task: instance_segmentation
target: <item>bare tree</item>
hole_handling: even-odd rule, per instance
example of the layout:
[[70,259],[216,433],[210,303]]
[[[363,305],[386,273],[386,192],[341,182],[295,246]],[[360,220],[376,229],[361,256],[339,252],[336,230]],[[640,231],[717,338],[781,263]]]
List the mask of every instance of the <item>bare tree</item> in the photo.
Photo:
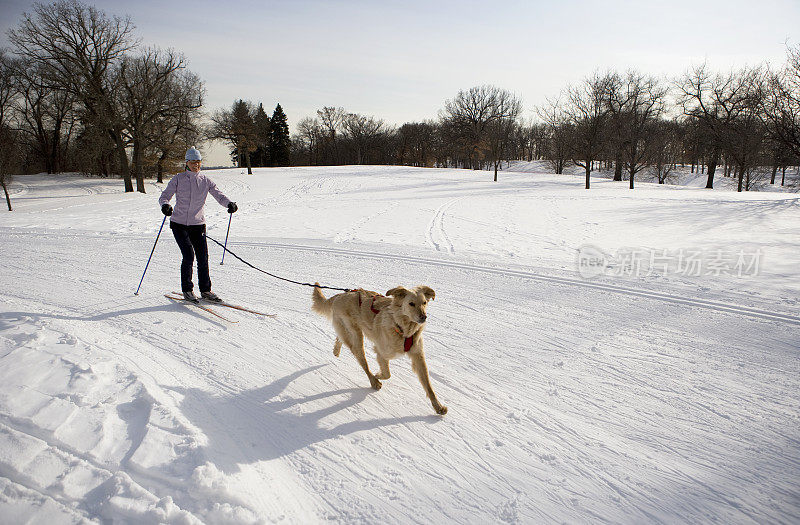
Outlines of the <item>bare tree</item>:
[[800,156],[800,45],[787,48],[787,62],[781,70],[769,73],[764,99],[764,114],[770,133],[774,140],[784,145],[796,156]]
[[307,148],[308,154],[308,165],[315,165],[315,149],[322,134],[322,131],[320,123],[318,119],[313,119],[309,117],[304,117],[297,125],[298,132],[300,136],[301,144],[304,149]]
[[35,149],[38,157],[44,160],[44,168],[49,173],[57,173],[61,171],[65,160],[65,153],[69,148],[71,139],[77,120],[74,94],[48,82],[43,78],[41,65],[24,60],[17,60],[18,91],[21,95],[18,99],[19,130],[24,134]]
[[472,87],[466,91],[460,91],[454,99],[446,101],[444,109],[440,113],[440,119],[446,135],[456,141],[469,166],[473,169],[481,169],[485,157],[493,155],[493,144],[491,144],[490,127],[498,123],[493,129],[495,138],[494,156],[499,156],[499,145],[503,142],[502,138],[509,133],[508,123],[516,120],[521,108],[520,103],[511,93],[491,85]]
[[377,120],[373,117],[368,117],[352,113],[345,115],[343,122],[343,127],[347,136],[352,142],[356,152],[356,164],[363,164],[364,158],[369,148],[373,147],[377,139],[388,131],[383,120]]
[[625,110],[630,104],[629,94],[624,86],[622,77],[617,73],[607,73],[605,87],[606,87],[605,100],[608,112],[607,125],[605,131],[606,140],[604,142],[607,156],[613,159],[614,167],[614,181],[622,181],[623,161],[625,146],[622,132],[625,127]]
[[712,188],[715,170],[723,152],[732,158],[737,165],[739,176],[739,192],[743,187],[743,180],[750,169],[763,140],[763,129],[759,129],[759,123],[764,91],[763,90],[764,70],[760,67],[744,69],[724,75],[710,73],[705,64],[688,71],[676,84],[679,91],[679,102],[685,115],[695,119],[700,123],[700,132],[704,135],[710,151],[707,174],[708,178],[706,188]]
[[675,158],[690,162],[691,166],[691,173],[695,173],[696,167],[699,174],[704,171],[705,159],[708,154],[708,148],[703,134],[701,128],[701,123],[696,119],[689,119],[679,123],[682,134],[681,133],[682,141],[681,153]]
[[536,123],[530,125],[526,131],[529,146],[526,158],[529,161],[542,159],[544,156],[544,152],[547,151],[547,144],[550,136],[547,123]]
[[15,132],[9,127],[8,123],[18,84],[15,77],[17,69],[13,60],[6,53],[4,49],[0,48],[0,184],[3,188],[7,204],[8,210],[12,212],[12,208],[8,186],[13,181],[13,173],[18,165],[18,146]]
[[492,116],[495,88],[491,86],[472,87],[467,91],[460,91],[455,99],[446,101],[444,109],[440,114],[443,127],[446,127],[450,139],[457,142],[459,147],[468,159],[468,166],[473,169],[481,169],[486,147],[485,141],[486,129]]
[[676,166],[675,161],[681,153],[683,143],[681,133],[681,127],[678,122],[672,121],[659,120],[649,124],[647,132],[649,136],[648,149],[649,169],[656,178],[659,184],[664,184],[672,178]]
[[712,189],[716,168],[720,160],[722,135],[724,124],[720,112],[713,94],[721,89],[723,81],[721,76],[714,77],[708,70],[707,65],[703,64],[688,71],[675,83],[679,93],[678,101],[682,109],[684,115],[697,122],[698,137],[707,144],[709,152],[706,189]]
[[180,82],[180,76],[185,68],[185,61],[182,56],[171,50],[164,51],[148,47],[140,56],[124,58],[115,77],[121,88],[118,92],[119,113],[124,123],[124,130],[132,149],[133,164],[137,187],[137,191],[145,193],[144,178],[145,152],[153,149],[160,139],[164,122],[170,120],[179,120],[181,116],[202,105],[202,90],[196,89],[190,93],[180,88],[186,85]]
[[653,125],[664,115],[667,89],[660,85],[657,79],[643,75],[631,69],[622,80],[614,75],[615,81],[608,81],[608,106],[612,108],[613,135],[617,137],[615,151],[617,158],[617,167],[621,161],[628,173],[630,190],[634,188],[634,179],[636,174],[649,164],[649,155],[652,151],[651,144],[654,138]]
[[722,130],[723,144],[726,154],[735,164],[738,176],[738,192],[752,189],[752,173],[761,154],[766,135],[762,119],[764,70],[758,66],[754,68],[745,68],[733,74],[730,81],[725,83],[725,89],[714,94],[723,117],[724,126]]
[[430,122],[415,122],[413,123],[406,123],[401,126],[398,131],[398,155],[400,164],[409,164],[413,166],[424,167],[429,165],[434,154],[436,135],[436,128],[434,123]]
[[15,173],[21,171],[23,160],[23,146],[19,131],[13,129],[5,125],[0,125],[0,167],[0,185],[3,189],[8,209],[8,211],[13,211],[8,187],[13,181]]
[[605,95],[608,89],[608,78],[596,74],[585,79],[580,85],[569,87],[566,92],[566,104],[564,111],[568,123],[572,130],[572,160],[575,165],[585,168],[585,188],[590,189],[590,174],[594,161],[598,159],[603,150],[603,138],[602,134],[606,123],[607,107],[605,100]]
[[325,132],[323,136],[323,144],[319,145],[325,148],[325,158],[324,163],[336,165],[340,163],[340,154],[337,134],[341,132],[344,121],[347,114],[343,108],[339,108],[326,106],[316,112],[322,128]]
[[104,177],[109,177],[119,172],[121,168],[117,167],[119,158],[116,153],[116,147],[109,136],[100,125],[93,125],[88,116],[84,115],[80,118],[82,125],[75,138],[73,149],[75,153],[73,153],[75,168],[84,173],[94,174]]
[[536,111],[539,116],[544,122],[546,133],[546,140],[545,144],[544,155],[556,174],[562,174],[571,153],[572,130],[567,117],[558,99],[548,99],[545,105],[537,107]]
[[522,105],[521,101],[508,91],[502,90],[496,91],[495,105],[496,103],[495,116],[488,124],[487,129],[487,141],[489,146],[488,156],[493,163],[494,171],[494,181],[497,181],[498,166],[501,160],[502,155],[508,146],[513,132],[518,125],[517,120],[522,110]]
[[199,143],[202,133],[199,104],[203,96],[203,88],[202,83],[196,75],[186,70],[182,70],[170,83],[170,89],[174,91],[170,98],[175,100],[172,110],[165,112],[157,117],[154,122],[153,137],[153,147],[156,157],[157,182],[162,183],[165,164],[169,162],[176,166],[182,165],[184,158],[183,153],[191,146]]
[[253,118],[254,110],[251,103],[239,100],[234,102],[230,110],[217,110],[211,118],[212,124],[208,130],[208,137],[212,139],[219,139],[227,142],[233,149],[237,157],[237,165],[241,167],[241,161],[244,160],[248,170],[248,174],[252,174],[252,168],[250,154],[257,149],[257,134]]
[[124,124],[113,101],[116,87],[112,80],[113,67],[120,62],[126,52],[137,44],[132,39],[133,26],[129,18],[108,17],[104,12],[75,0],[60,0],[51,4],[34,4],[34,15],[25,13],[21,23],[9,32],[10,38],[20,56],[41,67],[43,76],[54,85],[58,85],[75,96],[82,104],[91,122],[102,127],[114,144],[125,183],[125,192],[133,190],[123,131]]
[[9,122],[15,96],[17,95],[18,84],[16,80],[16,75],[19,69],[16,65],[14,59],[8,55],[5,49],[0,48],[0,125],[5,125]]

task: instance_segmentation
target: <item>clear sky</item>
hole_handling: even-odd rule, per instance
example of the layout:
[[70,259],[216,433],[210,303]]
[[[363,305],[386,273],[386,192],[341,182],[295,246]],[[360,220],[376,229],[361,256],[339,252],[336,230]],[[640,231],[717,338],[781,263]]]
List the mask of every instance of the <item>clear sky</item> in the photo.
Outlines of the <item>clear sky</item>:
[[[192,1],[108,0],[93,3],[110,14],[130,14],[143,45],[171,47],[186,55],[190,68],[205,81],[207,111],[230,106],[237,98],[263,103],[269,115],[279,101],[287,114],[293,134],[297,121],[324,106],[343,106],[346,110],[384,119],[391,124],[435,118],[445,100],[470,87],[487,83],[512,91],[523,99],[526,118],[533,115],[533,107],[595,70],[636,68],[652,75],[675,76],[692,65],[705,61],[714,69],[722,70],[766,61],[778,66],[785,58],[785,43],[800,44],[800,0],[642,0],[462,1],[270,0]],[[0,0],[0,46],[8,46],[6,32],[34,2],[14,0]],[[212,164],[228,162],[224,149],[215,146],[205,155]]]

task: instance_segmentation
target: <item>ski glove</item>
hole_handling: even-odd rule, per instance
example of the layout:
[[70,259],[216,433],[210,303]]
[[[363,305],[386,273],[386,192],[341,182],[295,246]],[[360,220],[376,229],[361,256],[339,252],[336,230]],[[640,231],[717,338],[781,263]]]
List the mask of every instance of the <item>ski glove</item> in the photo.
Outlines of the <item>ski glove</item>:
[[171,205],[167,203],[166,203],[162,205],[161,209],[162,213],[166,216],[171,216],[173,212],[173,209]]
[[234,202],[230,202],[228,205],[227,209],[229,214],[235,213],[238,209],[238,207],[236,203]]

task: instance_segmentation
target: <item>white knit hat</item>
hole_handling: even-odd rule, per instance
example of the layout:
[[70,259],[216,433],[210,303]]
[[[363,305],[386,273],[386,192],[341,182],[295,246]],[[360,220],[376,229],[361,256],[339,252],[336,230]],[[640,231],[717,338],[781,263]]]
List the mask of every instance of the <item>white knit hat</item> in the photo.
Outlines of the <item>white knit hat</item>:
[[200,152],[193,146],[186,151],[185,158],[186,161],[198,161],[202,160],[202,156]]

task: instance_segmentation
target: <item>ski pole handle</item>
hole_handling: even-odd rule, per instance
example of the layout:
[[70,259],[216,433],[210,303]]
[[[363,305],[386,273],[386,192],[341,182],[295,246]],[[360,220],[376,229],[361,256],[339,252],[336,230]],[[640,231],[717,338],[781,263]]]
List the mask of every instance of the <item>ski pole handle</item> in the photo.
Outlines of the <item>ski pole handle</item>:
[[223,252],[222,259],[220,265],[224,265],[224,260],[225,254],[227,250],[226,248],[227,246],[228,236],[229,234],[232,217],[233,213],[229,213],[229,223],[227,229],[225,241],[223,248]]
[[134,294],[138,296],[139,291],[143,281],[144,277],[149,266],[150,261],[152,257],[158,241],[162,230],[166,220],[166,214],[162,220],[161,227],[160,227],[153,247],[151,251],[150,257],[149,257],[141,279],[136,291]]

